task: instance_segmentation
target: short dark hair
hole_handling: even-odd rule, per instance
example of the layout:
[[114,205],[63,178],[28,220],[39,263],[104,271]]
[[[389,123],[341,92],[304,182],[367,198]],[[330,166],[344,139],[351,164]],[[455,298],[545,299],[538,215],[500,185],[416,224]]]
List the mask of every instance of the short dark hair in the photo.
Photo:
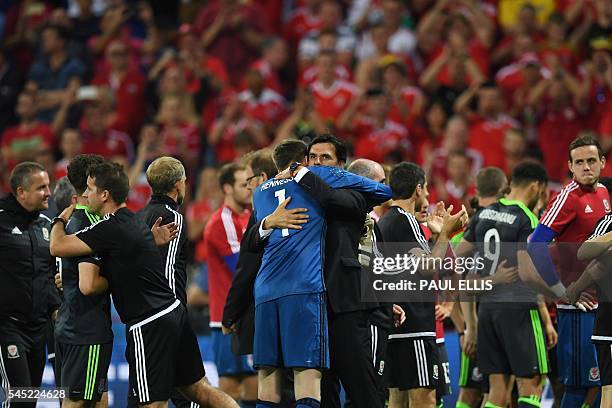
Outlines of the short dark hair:
[[413,195],[418,185],[424,185],[426,180],[425,173],[421,167],[411,162],[401,162],[394,166],[391,171],[389,177],[389,185],[392,189],[393,199],[408,199]]
[[251,154],[245,157],[244,163],[251,167],[254,175],[259,175],[264,172],[268,177],[274,177],[277,173],[277,169],[273,159],[273,152],[269,149],[261,149],[250,153]]
[[506,176],[502,170],[497,167],[492,166],[483,168],[477,173],[476,180],[476,188],[478,196],[482,198],[485,197],[494,197],[498,195],[506,180]]
[[329,143],[333,145],[335,150],[336,156],[339,161],[346,163],[347,161],[347,148],[345,143],[341,140],[335,136],[331,134],[323,134],[314,138],[310,143],[307,150],[307,155],[310,154],[310,151],[313,145],[318,144],[325,143]]
[[58,36],[63,42],[66,42],[70,39],[69,34],[67,30],[63,27],[57,24],[48,23],[43,26],[41,32],[42,32],[49,29],[54,30]]
[[89,168],[88,176],[95,180],[95,184],[99,191],[107,190],[115,203],[119,205],[124,203],[126,201],[129,191],[129,179],[123,168],[120,164],[108,161],[105,161],[101,163],[93,165]]
[[222,166],[219,170],[218,177],[219,184],[222,190],[223,186],[227,184],[233,186],[236,180],[235,175],[236,171],[244,170],[244,165],[237,163],[229,163]]
[[575,149],[580,147],[589,146],[595,146],[597,149],[599,157],[602,158],[604,155],[604,153],[600,143],[596,136],[590,132],[583,132],[571,142],[568,148],[568,156],[570,163],[572,160],[571,152]]
[[287,168],[291,163],[300,162],[307,156],[308,150],[308,146],[303,141],[295,139],[287,139],[278,144],[274,150],[273,155],[273,160],[279,172]]
[[528,184],[532,182],[539,182],[544,184],[548,184],[548,176],[545,168],[539,163],[531,161],[526,161],[517,165],[514,169],[512,173],[512,177],[511,184],[519,186]]
[[72,183],[69,181],[68,177],[63,177],[57,181],[56,185],[53,192],[53,198],[55,202],[59,212],[62,212],[66,208],[71,205],[72,196],[78,194]]
[[34,162],[23,162],[18,164],[17,164],[11,173],[9,180],[10,180],[11,191],[15,194],[17,193],[17,187],[29,188],[31,184],[30,176],[35,172],[44,171],[46,172],[46,170],[41,164]]
[[87,189],[87,178],[89,170],[93,165],[96,165],[104,162],[105,160],[102,156],[91,154],[79,154],[71,160],[67,168],[67,175],[68,179],[76,191],[77,194],[81,195]]

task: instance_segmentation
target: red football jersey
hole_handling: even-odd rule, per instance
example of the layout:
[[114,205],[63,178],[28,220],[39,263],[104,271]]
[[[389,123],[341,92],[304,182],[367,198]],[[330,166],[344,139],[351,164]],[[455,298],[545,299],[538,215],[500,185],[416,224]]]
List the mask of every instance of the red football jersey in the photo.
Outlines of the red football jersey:
[[311,87],[314,103],[314,109],[324,120],[335,124],[341,114],[349,105],[353,97],[357,95],[358,89],[354,84],[340,80],[336,80],[330,88],[325,88],[320,81],[314,82]]
[[266,125],[274,128],[280,124],[287,114],[287,111],[285,99],[278,93],[270,89],[264,89],[258,98],[249,90],[244,90],[238,95],[238,99],[243,103],[244,109],[246,116],[262,123]]
[[368,117],[358,119],[355,130],[356,139],[355,144],[355,156],[372,160],[381,163],[387,162],[387,156],[391,153],[400,153],[403,159],[407,159],[411,152],[411,144],[408,138],[408,132],[406,128],[400,124],[387,119],[383,128],[377,128],[375,121]]
[[[299,87],[304,88],[312,85],[318,78],[318,69],[315,64],[303,70],[299,78]],[[337,64],[335,68],[334,67],[335,77],[340,80],[350,81],[352,76],[351,71],[347,67],[342,64]]]
[[500,115],[494,120],[487,119],[479,116],[472,118],[469,133],[469,143],[470,147],[479,151],[484,157],[484,166],[493,166],[505,169],[506,165],[505,154],[503,143],[505,133],[508,129],[521,127],[519,123],[507,115]]
[[552,254],[558,269],[562,283],[566,286],[578,279],[588,263],[578,261],[576,255],[579,244],[585,241],[591,234],[598,220],[611,211],[609,194],[606,188],[600,183],[594,191],[581,187],[577,182],[572,180],[552,199],[540,221],[541,224],[551,229],[557,233],[557,243],[571,243],[571,245],[562,245],[562,247],[553,248]]
[[422,105],[419,110],[415,108],[415,103],[418,99],[422,99],[424,97],[422,92],[419,88],[411,86],[406,86],[401,91],[400,99],[408,106],[408,115],[406,116],[402,115],[399,108],[396,103],[393,103],[389,112],[389,118],[394,121],[402,124],[411,129],[411,127],[414,122],[422,113]]
[[210,327],[221,327],[223,311],[234,273],[235,266],[240,248],[240,242],[247,225],[250,212],[246,211],[241,214],[235,212],[229,207],[224,205],[213,213],[205,228],[204,235],[208,264],[209,301],[210,313]]

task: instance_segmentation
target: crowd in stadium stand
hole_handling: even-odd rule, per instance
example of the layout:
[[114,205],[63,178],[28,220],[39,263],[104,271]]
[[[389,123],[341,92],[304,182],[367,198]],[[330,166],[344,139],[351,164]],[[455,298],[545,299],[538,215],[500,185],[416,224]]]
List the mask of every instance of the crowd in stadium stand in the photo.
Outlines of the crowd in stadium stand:
[[[354,157],[364,157],[386,164],[412,160],[425,168],[432,186],[430,202],[465,203],[474,192],[473,177],[482,166],[498,166],[508,174],[524,159],[542,160],[552,180],[560,184],[567,180],[567,146],[578,134],[589,131],[598,135],[606,153],[612,150],[612,0],[225,0],[155,1],[105,0],[6,0],[0,3],[0,193],[8,192],[8,173],[20,161],[35,160],[47,167],[53,182],[65,175],[67,163],[79,153],[97,153],[121,163],[128,169],[132,187],[128,203],[132,210],[142,209],[151,195],[143,172],[152,159],[170,154],[184,162],[192,187],[185,214],[191,220],[189,237],[196,245],[195,260],[205,260],[200,239],[207,217],[222,201],[215,174],[217,165],[233,161],[248,152],[294,136],[309,141],[314,135],[330,132],[348,141]],[[612,166],[607,166],[602,176],[612,175]]]

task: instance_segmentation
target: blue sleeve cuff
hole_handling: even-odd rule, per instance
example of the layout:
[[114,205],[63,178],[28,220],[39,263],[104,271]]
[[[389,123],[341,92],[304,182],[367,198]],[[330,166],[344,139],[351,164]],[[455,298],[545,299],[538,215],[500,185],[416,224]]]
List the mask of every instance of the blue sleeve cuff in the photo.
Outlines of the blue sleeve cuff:
[[563,286],[560,281],[558,274],[549,252],[548,245],[556,236],[556,232],[548,227],[547,227],[539,223],[530,239],[528,246],[528,252],[538,272],[548,286],[552,288],[556,288],[555,293],[562,291],[561,287]]

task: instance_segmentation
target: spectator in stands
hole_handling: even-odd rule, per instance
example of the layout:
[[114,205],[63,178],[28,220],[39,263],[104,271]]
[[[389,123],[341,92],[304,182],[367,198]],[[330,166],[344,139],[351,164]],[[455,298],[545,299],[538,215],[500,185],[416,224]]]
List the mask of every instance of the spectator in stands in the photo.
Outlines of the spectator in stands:
[[612,29],[612,3],[606,0],[594,0],[595,10],[595,21],[591,18],[586,20],[590,26],[587,31],[586,40],[589,44],[592,40],[600,38],[609,38],[610,32]]
[[80,127],[83,137],[83,154],[98,154],[108,159],[112,159],[116,157],[122,157],[126,159],[129,164],[134,157],[132,141],[126,133],[113,129],[108,126],[108,118],[112,110],[112,94],[104,89],[96,89],[89,100],[84,101],[84,116]]
[[562,148],[568,146],[584,128],[587,110],[587,105],[583,97],[579,83],[573,76],[559,65],[556,69],[553,77],[541,80],[530,92],[528,103],[537,114],[539,147],[544,154],[544,164],[551,180],[561,182],[565,180],[567,175],[567,159],[564,155],[568,150]]
[[302,6],[294,10],[290,15],[284,27],[284,36],[289,42],[291,49],[295,50],[302,39],[305,36],[309,33],[320,28],[322,24],[319,12],[322,0],[306,0],[302,2]]
[[[391,104],[390,97],[381,89],[374,88],[355,97],[349,106],[342,114],[339,120],[339,128],[350,134],[353,142],[354,156],[369,159],[379,163],[394,164],[404,161],[411,160],[412,147],[408,135],[408,130],[401,124],[390,120],[389,115]],[[357,113],[365,103],[365,110],[363,114]]]
[[[319,72],[318,71],[318,65],[315,59],[312,63],[308,62],[309,66],[305,67],[301,72],[299,80],[299,88],[305,88],[309,86],[318,79]],[[318,36],[318,46],[320,50],[337,50],[337,32],[329,30],[320,32]],[[337,62],[337,57],[336,59],[336,64],[334,68],[335,77],[342,80],[350,80],[352,75],[349,66]]]
[[115,129],[126,133],[136,140],[141,125],[144,119],[145,111],[144,89],[145,85],[144,77],[136,70],[129,67],[128,60],[128,47],[122,42],[115,40],[109,44],[106,50],[106,57],[109,62],[110,70],[100,73],[94,78],[92,84],[102,87],[108,87],[112,92],[116,101],[114,110],[109,117],[109,126]]
[[13,56],[16,66],[20,69],[26,71],[30,68],[36,48],[41,28],[45,25],[52,12],[52,5],[43,2],[21,1],[17,1],[8,7],[3,35],[3,44],[5,48]]
[[411,82],[407,75],[407,67],[401,60],[396,57],[390,55],[382,58],[380,62],[380,72],[382,80],[382,85],[385,91],[391,98],[392,103],[389,114],[391,120],[401,124],[411,130],[416,121],[422,116],[426,101],[422,91]]
[[100,34],[100,17],[95,13],[93,0],[78,0],[73,3],[76,7],[76,8],[73,14],[69,8],[68,13],[71,19],[71,37],[78,45],[79,49],[85,52],[89,39]]
[[339,119],[343,111],[348,107],[352,100],[357,94],[358,90],[355,85],[349,82],[336,78],[335,68],[337,61],[336,50],[322,50],[317,57],[317,79],[310,87],[313,96],[314,108],[314,112],[321,118],[315,122],[315,125],[323,125],[324,129],[316,129],[318,133],[323,133],[327,131],[333,131],[337,125],[336,121]]
[[527,98],[529,93],[541,78],[551,76],[550,71],[542,66],[541,61],[535,53],[527,53],[517,62],[504,67],[498,71],[496,78],[496,82],[502,90],[511,116],[519,118],[527,104]]
[[[262,47],[262,57],[254,62],[250,68],[258,71],[262,76],[266,87],[282,95],[285,94],[285,90],[282,84],[279,75],[279,71],[286,65],[288,58],[288,50],[285,42],[282,38],[274,37],[264,40]],[[243,82],[243,88],[246,88],[246,83]]]
[[269,88],[267,88],[263,76],[258,70],[250,69],[246,74],[245,79],[246,89],[241,92],[238,96],[246,116],[252,120],[261,124],[268,135],[273,136],[277,127],[285,118],[287,114],[286,102],[282,95]]
[[550,17],[547,23],[546,30],[546,40],[541,44],[541,48],[539,54],[542,60],[546,66],[550,66],[548,59],[553,56],[557,58],[562,66],[567,70],[571,72],[575,72],[578,65],[578,60],[576,52],[579,46],[579,40],[576,29],[573,35],[568,36],[568,28],[565,20],[562,14],[554,12]]
[[591,59],[585,62],[581,68],[583,75],[583,91],[588,99],[588,103],[590,112],[588,122],[588,127],[600,134],[602,146],[605,152],[609,152],[612,148],[612,40],[608,38],[598,38],[591,41],[590,45],[591,53]]
[[468,125],[466,119],[457,115],[450,118],[446,125],[444,136],[441,147],[435,149],[427,159],[424,169],[425,170],[429,180],[433,180],[438,179],[442,182],[446,182],[448,176],[446,164],[448,158],[451,153],[461,153],[466,155],[470,160],[470,175],[474,177],[483,165],[484,158],[482,153],[474,149],[468,147],[469,140]]
[[[526,52],[534,51],[537,46],[545,40],[545,36],[543,32],[537,17],[538,12],[534,6],[528,2],[520,2],[503,0],[506,6],[511,6],[499,10],[500,20],[504,29],[505,35],[496,46],[491,60],[496,64],[505,64],[511,62],[512,56],[519,56]],[[531,49],[524,49],[516,53],[514,49],[519,45],[516,43],[518,39],[523,46],[530,44]],[[550,14],[551,9],[545,10],[542,7],[543,12]],[[547,19],[541,19],[543,23]]]
[[451,205],[456,209],[460,209],[462,205],[469,206],[469,199],[475,195],[476,191],[473,181],[474,175],[471,171],[471,159],[463,152],[457,151],[449,154],[446,159],[445,168],[448,178],[444,180],[436,178],[432,179],[432,201],[443,201],[447,207]]
[[149,164],[157,158],[167,154],[164,150],[162,141],[157,124],[153,123],[147,123],[143,125],[140,136],[140,142],[134,162],[131,166],[125,166],[128,170],[129,185],[131,186],[127,201],[128,207],[133,211],[137,211],[146,206],[151,196],[152,191],[146,177],[146,170]]
[[0,47],[0,130],[0,134],[8,127],[17,123],[17,117],[15,113],[15,107],[19,93],[23,85],[25,79],[23,73],[8,60],[7,55],[7,51]]
[[338,62],[347,66],[351,66],[352,61],[356,45],[356,39],[351,28],[343,23],[343,19],[341,6],[338,1],[332,0],[324,0],[320,6],[319,15],[321,23],[319,28],[310,32],[300,41],[298,53],[298,65],[302,69],[310,65],[318,56],[320,49],[318,39],[321,32],[332,31],[336,33],[336,50],[338,57]]
[[202,147],[201,144],[201,136],[196,122],[190,121],[188,110],[183,104],[184,99],[174,95],[168,95],[163,97],[159,111],[156,117],[156,121],[160,127],[159,137],[161,138],[163,151],[168,155],[178,158],[182,161],[187,171],[188,175],[192,175],[198,163]]
[[132,16],[133,11],[122,1],[118,1],[117,4],[109,6],[105,11],[100,23],[101,34],[90,38],[89,43],[89,49],[96,58],[96,74],[108,68],[108,61],[105,60],[106,48],[115,40],[119,41],[125,45],[129,51],[128,58],[128,63],[130,68],[137,69],[140,67],[143,56],[153,55],[159,49],[159,34],[157,28],[154,23],[153,14],[151,7],[147,2],[139,2],[137,10],[138,18],[146,25],[147,35],[144,40],[134,37],[126,23]]
[[312,92],[308,89],[299,89],[291,114],[285,119],[279,127],[274,141],[274,145],[288,138],[296,138],[302,140],[308,144],[317,136],[316,128],[322,129],[325,127],[320,118],[314,111]]
[[217,163],[226,163],[234,161],[238,157],[240,152],[245,150],[245,145],[249,146],[264,147],[268,145],[269,139],[263,127],[258,123],[246,117],[243,107],[238,98],[234,96],[230,100],[228,104],[224,109],[222,117],[215,122],[208,136],[208,143],[214,150]]
[[195,30],[200,36],[201,44],[208,53],[222,60],[227,67],[232,67],[230,71],[230,81],[233,86],[238,87],[248,67],[257,57],[267,33],[268,33],[266,16],[256,3],[244,3],[237,0],[221,0],[210,3],[203,8],[197,17],[194,26]]
[[210,215],[219,207],[223,200],[223,195],[219,187],[217,175],[217,169],[214,167],[205,167],[198,175],[194,198],[187,206],[185,215],[187,219],[188,232],[187,232],[189,241],[195,246],[194,260],[199,264],[206,263],[206,253],[203,238],[203,232]]
[[82,153],[82,138],[78,129],[70,128],[65,128],[61,134],[59,146],[62,157],[56,164],[55,170],[54,172],[56,181],[67,175],[67,167],[73,158]]
[[510,129],[506,131],[503,143],[504,150],[506,154],[506,168],[503,169],[508,177],[510,176],[517,165],[524,161],[526,157],[527,145],[525,137],[520,129]]
[[423,118],[416,123],[411,129],[411,141],[414,145],[414,161],[421,166],[425,166],[425,162],[427,158],[431,157],[432,152],[442,146],[446,126],[449,115],[444,105],[441,101],[434,99],[429,104]]
[[379,74],[379,69],[382,61],[390,52],[388,47],[389,35],[389,29],[380,23],[370,26],[368,32],[373,48],[371,55],[364,57],[359,56],[355,71],[355,83],[362,89],[369,89],[378,86],[380,81]]
[[[455,112],[467,117],[470,124],[469,136],[470,146],[480,152],[485,158],[484,165],[505,168],[505,160],[503,146],[503,140],[506,129],[519,127],[519,123],[504,113],[504,103],[501,91],[495,83],[487,82],[479,86],[472,86],[459,97],[455,104]],[[477,96],[477,108],[475,112],[470,109],[470,104],[475,96]]]
[[4,161],[11,170],[18,162],[34,160],[38,152],[44,149],[53,149],[56,143],[54,133],[50,125],[46,123],[38,121],[36,117],[37,109],[37,100],[35,94],[29,93],[23,93],[19,95],[15,111],[19,119],[19,124],[4,131],[2,135],[2,155]]
[[495,25],[491,20],[475,2],[469,1],[463,1],[455,3],[443,0],[437,2],[431,9],[419,22],[417,28],[417,35],[419,48],[425,57],[426,63],[430,63],[439,57],[444,48],[451,47],[455,53],[461,53],[469,55],[477,64],[481,72],[486,75],[488,71],[489,56],[488,51],[493,43],[495,32]]
[[[380,9],[382,13],[380,23],[385,30],[388,36],[387,45],[389,52],[404,58],[414,57],[416,51],[417,39],[414,33],[403,25],[404,18],[406,14],[406,10],[405,3],[399,0],[382,0]],[[356,53],[359,59],[368,58],[376,53],[376,48],[373,37],[373,33],[368,30],[363,34],[358,46]]]
[[39,107],[38,118],[43,121],[50,123],[62,102],[67,88],[72,83],[72,87],[78,86],[81,82],[85,69],[83,63],[77,58],[68,54],[66,48],[68,33],[61,27],[53,25],[47,25],[42,30],[41,37],[43,54],[34,63],[30,71],[28,84],[26,86],[28,90],[38,92]]

